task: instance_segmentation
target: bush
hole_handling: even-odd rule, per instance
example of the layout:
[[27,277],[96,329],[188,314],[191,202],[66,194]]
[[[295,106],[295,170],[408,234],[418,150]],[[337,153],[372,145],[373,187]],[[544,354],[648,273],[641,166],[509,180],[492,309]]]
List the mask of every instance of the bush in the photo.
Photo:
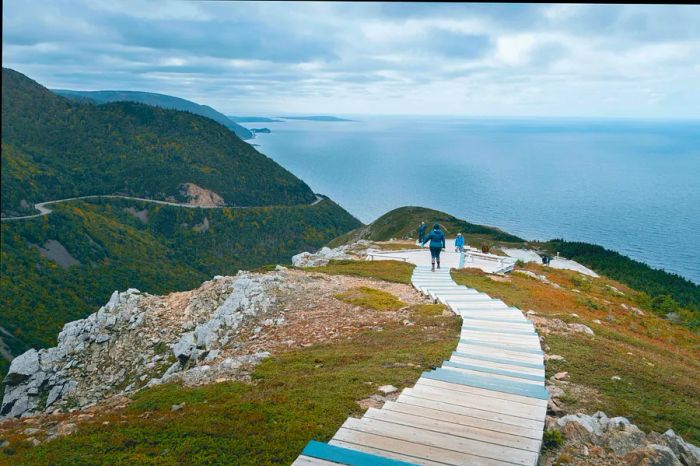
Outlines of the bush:
[[543,450],[553,450],[558,448],[563,445],[565,440],[563,434],[558,430],[550,428],[544,431],[543,440]]

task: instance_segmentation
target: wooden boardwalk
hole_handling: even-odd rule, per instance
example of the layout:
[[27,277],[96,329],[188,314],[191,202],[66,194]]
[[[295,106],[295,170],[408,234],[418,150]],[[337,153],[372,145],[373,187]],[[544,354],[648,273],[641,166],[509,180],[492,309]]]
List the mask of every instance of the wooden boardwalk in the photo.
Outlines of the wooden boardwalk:
[[348,418],[328,444],[311,441],[293,465],[411,465],[536,465],[539,456],[547,404],[547,393],[544,387],[543,351],[533,325],[520,311],[473,289],[458,285],[452,280],[448,270],[431,271],[427,266],[417,266],[412,277],[414,288],[438,301],[444,303],[463,318],[460,340],[450,359],[439,368],[422,374],[414,387],[404,389],[396,401],[388,402],[380,409],[370,408],[361,419]]

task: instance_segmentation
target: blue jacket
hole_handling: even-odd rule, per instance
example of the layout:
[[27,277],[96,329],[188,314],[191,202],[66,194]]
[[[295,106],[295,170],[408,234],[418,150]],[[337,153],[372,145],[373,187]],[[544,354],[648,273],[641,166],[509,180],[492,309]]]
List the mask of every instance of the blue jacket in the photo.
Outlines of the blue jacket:
[[419,234],[424,235],[427,226],[424,224],[422,224],[418,229]]
[[463,247],[464,245],[464,237],[462,236],[457,236],[455,240],[455,246],[458,247]]
[[441,230],[437,230],[433,229],[425,238],[422,244],[425,245],[430,240],[430,248],[445,248],[445,238],[444,234]]

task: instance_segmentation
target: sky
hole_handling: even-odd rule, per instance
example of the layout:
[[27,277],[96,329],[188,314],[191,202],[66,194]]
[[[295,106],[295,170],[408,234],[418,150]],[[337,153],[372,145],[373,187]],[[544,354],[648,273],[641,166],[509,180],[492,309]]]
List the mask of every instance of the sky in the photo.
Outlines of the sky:
[[134,90],[164,93],[207,104],[224,113],[236,115],[323,114],[393,114],[424,115],[685,118],[700,118],[700,6],[524,4],[257,2],[124,1],[118,0],[28,1],[3,1],[3,66],[13,68],[51,88],[86,90]]

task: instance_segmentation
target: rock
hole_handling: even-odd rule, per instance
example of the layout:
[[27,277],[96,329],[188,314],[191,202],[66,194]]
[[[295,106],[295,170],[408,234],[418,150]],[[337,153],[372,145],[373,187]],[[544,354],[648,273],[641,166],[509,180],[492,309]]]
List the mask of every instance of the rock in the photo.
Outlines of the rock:
[[40,370],[39,363],[39,353],[34,349],[30,349],[12,360],[9,370],[3,382],[8,385],[16,385],[29,378]]
[[620,381],[621,379],[621,377],[616,375],[614,376],[613,377],[612,375],[611,380],[617,381]]
[[378,391],[379,391],[385,394],[385,395],[397,392],[398,390],[397,388],[392,385],[386,385],[378,387]]
[[0,448],[5,448],[9,446],[10,444],[10,442],[6,440],[2,440],[1,442],[0,440]]
[[95,342],[98,344],[101,344],[106,342],[110,340],[111,337],[108,335],[104,334],[100,334],[95,338]]
[[569,314],[573,317],[578,318],[579,318],[578,314],[574,313]]
[[624,418],[611,418],[605,441],[606,445],[618,455],[622,456],[633,450],[641,447],[645,444],[646,437],[644,433],[640,431],[637,427]]
[[548,392],[550,398],[558,398],[564,395],[565,393],[563,389],[554,385],[549,385],[545,388]]
[[568,324],[568,328],[576,332],[585,333],[589,335],[593,336],[594,334],[593,330],[587,326],[583,324],[578,323],[574,323],[572,324]]
[[683,466],[681,462],[675,457],[674,453],[669,447],[661,445],[651,444],[630,452],[625,455],[623,459],[626,464],[633,466]]
[[558,372],[560,373],[556,373],[553,377],[557,380],[562,380],[568,377],[568,372]]
[[76,424],[67,421],[63,421],[57,425],[56,432],[58,436],[65,436],[70,435],[74,433],[78,430]]
[[194,332],[188,332],[183,334],[179,341],[174,345],[172,349],[173,353],[180,363],[185,364],[189,360],[197,346],[197,342]]
[[171,407],[171,411],[174,412],[182,410],[185,406],[186,404],[185,402],[181,402],[183,403],[172,405]]
[[546,362],[548,360],[559,361],[564,361],[565,359],[564,357],[559,355],[553,354],[545,354],[544,358]]
[[683,464],[694,466],[700,466],[700,448],[685,441],[682,437],[677,435],[672,429],[668,429],[662,436],[665,445],[669,447],[679,458]]

